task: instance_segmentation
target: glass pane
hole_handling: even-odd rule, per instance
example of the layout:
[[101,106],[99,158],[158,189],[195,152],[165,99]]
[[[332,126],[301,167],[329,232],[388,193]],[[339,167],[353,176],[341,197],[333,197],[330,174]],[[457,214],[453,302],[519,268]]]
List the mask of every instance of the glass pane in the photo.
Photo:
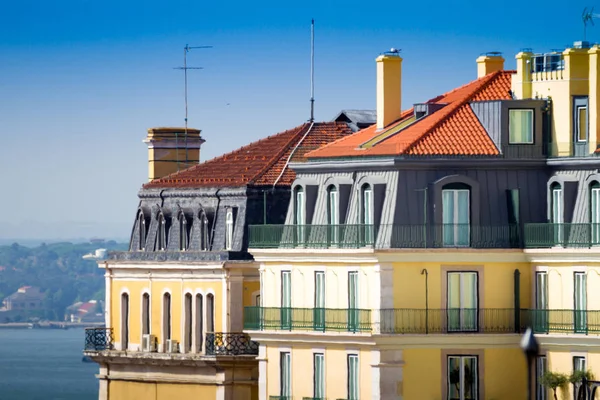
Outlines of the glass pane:
[[324,354],[314,354],[314,392],[313,396],[316,398],[324,398]]
[[290,272],[288,271],[283,271],[282,274],[282,307],[291,307],[291,285]]
[[562,189],[560,188],[555,188],[552,193],[553,193],[552,201],[553,211],[553,221],[551,222],[558,223],[562,223]]
[[533,110],[509,110],[509,143],[515,144],[524,143],[533,143]]
[[304,223],[304,192],[300,191],[297,191],[296,194],[296,224],[301,225],[305,224]]
[[469,246],[469,234],[470,236],[469,227],[469,190],[456,190],[457,203],[456,218],[457,225],[455,229],[456,231],[456,238],[457,240],[456,245],[463,246]]
[[448,273],[448,308],[460,308],[460,273]]
[[590,216],[591,216],[590,220],[592,224],[591,228],[592,234],[592,244],[599,244],[600,242],[600,188],[595,187],[591,189]]
[[577,110],[578,135],[578,140],[581,141],[587,141],[587,107],[578,107]]
[[358,355],[349,355],[348,358],[348,400],[359,400],[359,391],[358,378],[359,380],[358,371],[359,373],[358,366]]
[[547,361],[546,357],[540,357],[537,359],[536,370],[536,400],[547,400],[547,394],[548,390],[545,386],[541,384],[541,379],[543,375],[547,372]]
[[444,245],[454,245],[455,242],[454,237],[455,210],[454,203],[454,190],[442,190],[443,204],[442,212],[443,216],[443,241]]
[[373,223],[372,218],[372,192],[369,188],[364,191],[363,201],[364,207],[364,224],[369,225]]
[[280,396],[291,396],[291,357],[290,353],[281,353],[281,377]]
[[448,396],[449,400],[461,400],[461,361],[460,357],[448,357],[448,370],[447,368],[448,375],[447,379],[448,385]]
[[536,275],[536,309],[548,309],[547,296],[547,273],[543,272],[537,272]]
[[463,357],[463,368],[464,400],[475,400],[477,397],[477,357]]

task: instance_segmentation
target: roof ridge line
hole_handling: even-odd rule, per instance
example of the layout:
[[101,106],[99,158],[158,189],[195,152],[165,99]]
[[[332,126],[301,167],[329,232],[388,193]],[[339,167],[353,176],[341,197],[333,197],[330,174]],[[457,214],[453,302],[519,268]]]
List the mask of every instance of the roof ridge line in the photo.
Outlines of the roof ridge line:
[[[280,151],[273,157],[269,161],[260,171],[255,174],[252,178],[248,179],[247,184],[252,183],[260,177],[280,159],[283,154],[287,151],[289,147],[297,138],[301,134],[303,134],[306,128],[306,127],[310,125],[306,122],[299,126],[303,127],[294,135],[292,137],[285,145],[281,147]],[[313,125],[318,123],[315,122]],[[294,128],[289,130],[296,129]]]
[[[491,82],[504,71],[496,71],[460,87],[454,90],[462,89],[474,83],[479,83],[479,86],[471,93],[463,99],[453,104],[447,109],[447,113],[444,117],[437,121],[431,126],[420,136],[411,142],[406,148],[402,150],[402,154],[407,152],[421,141],[458,111],[461,107],[470,101],[477,94],[491,83]],[[476,82],[481,79],[481,82]]]

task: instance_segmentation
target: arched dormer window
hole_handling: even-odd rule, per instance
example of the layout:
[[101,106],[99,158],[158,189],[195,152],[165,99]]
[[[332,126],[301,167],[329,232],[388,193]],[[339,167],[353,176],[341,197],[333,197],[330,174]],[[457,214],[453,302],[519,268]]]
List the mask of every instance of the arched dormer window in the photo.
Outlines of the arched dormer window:
[[161,251],[166,249],[166,226],[165,219],[162,213],[161,212],[158,216],[157,239],[157,245],[156,246],[157,250],[161,250]]
[[141,251],[145,250],[146,240],[146,225],[144,215],[142,211],[141,210],[138,214],[138,234],[139,238],[138,243],[138,250]]
[[233,244],[234,223],[233,210],[232,208],[227,208],[226,213],[226,250],[232,250]]
[[452,183],[445,185],[442,189],[442,206],[443,240],[444,246],[453,247],[465,247],[470,245],[470,214],[471,210],[470,201],[470,186],[464,183]]
[[187,218],[185,216],[183,212],[182,211],[179,215],[179,248],[182,252],[188,249],[188,243],[189,239],[188,234]]
[[364,235],[363,233],[364,243],[368,245],[373,244],[374,236],[374,222],[373,199],[373,192],[372,188],[370,184],[364,184],[361,188],[361,224],[363,227]]
[[205,212],[203,211],[202,211],[199,218],[200,224],[200,250],[204,251],[208,250],[209,246],[208,241],[209,243],[209,230],[208,219]]
[[303,186],[296,186],[294,193],[294,225],[306,225],[305,216],[305,194]]
[[554,183],[551,187],[551,222],[555,224],[563,224],[563,193],[562,186],[558,183]]
[[600,244],[600,183],[597,181],[593,181],[590,185],[590,218],[592,237],[592,244]]
[[329,236],[330,242],[335,243],[339,243],[339,196],[337,188],[333,185],[330,185],[327,189],[327,213],[329,229]]

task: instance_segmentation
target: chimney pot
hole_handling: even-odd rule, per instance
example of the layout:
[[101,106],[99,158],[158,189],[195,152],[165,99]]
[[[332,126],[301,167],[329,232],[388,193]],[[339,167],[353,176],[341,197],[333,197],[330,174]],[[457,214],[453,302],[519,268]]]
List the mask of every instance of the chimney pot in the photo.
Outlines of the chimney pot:
[[504,59],[501,52],[488,52],[484,54],[477,58],[477,77],[480,78],[494,72],[500,71],[504,69]]

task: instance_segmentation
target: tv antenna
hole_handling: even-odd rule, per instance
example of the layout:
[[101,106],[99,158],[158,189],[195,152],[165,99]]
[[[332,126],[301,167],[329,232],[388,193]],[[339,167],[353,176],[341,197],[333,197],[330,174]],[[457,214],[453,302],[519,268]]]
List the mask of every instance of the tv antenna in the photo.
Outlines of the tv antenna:
[[593,21],[595,19],[596,19],[600,18],[600,14],[594,13],[594,7],[588,10],[587,6],[583,11],[582,16],[582,20],[584,27],[584,32],[583,39],[585,42],[586,38],[587,28],[588,24],[595,25]]
[[310,122],[314,122],[314,66],[314,19],[312,19],[311,22],[311,97],[310,101],[311,105],[310,118]]
[[[184,87],[185,109],[185,125],[184,129],[185,149],[185,163],[186,169],[188,166],[188,145],[187,141],[188,137],[188,89],[187,70],[195,70],[204,69],[201,67],[187,67],[187,53],[192,49],[205,49],[214,47],[212,46],[189,46],[187,43],[184,48],[183,67],[176,67],[173,69],[184,70]],[[176,154],[177,163],[179,171],[179,152],[177,149]],[[176,132],[176,147],[178,150],[178,136]]]

